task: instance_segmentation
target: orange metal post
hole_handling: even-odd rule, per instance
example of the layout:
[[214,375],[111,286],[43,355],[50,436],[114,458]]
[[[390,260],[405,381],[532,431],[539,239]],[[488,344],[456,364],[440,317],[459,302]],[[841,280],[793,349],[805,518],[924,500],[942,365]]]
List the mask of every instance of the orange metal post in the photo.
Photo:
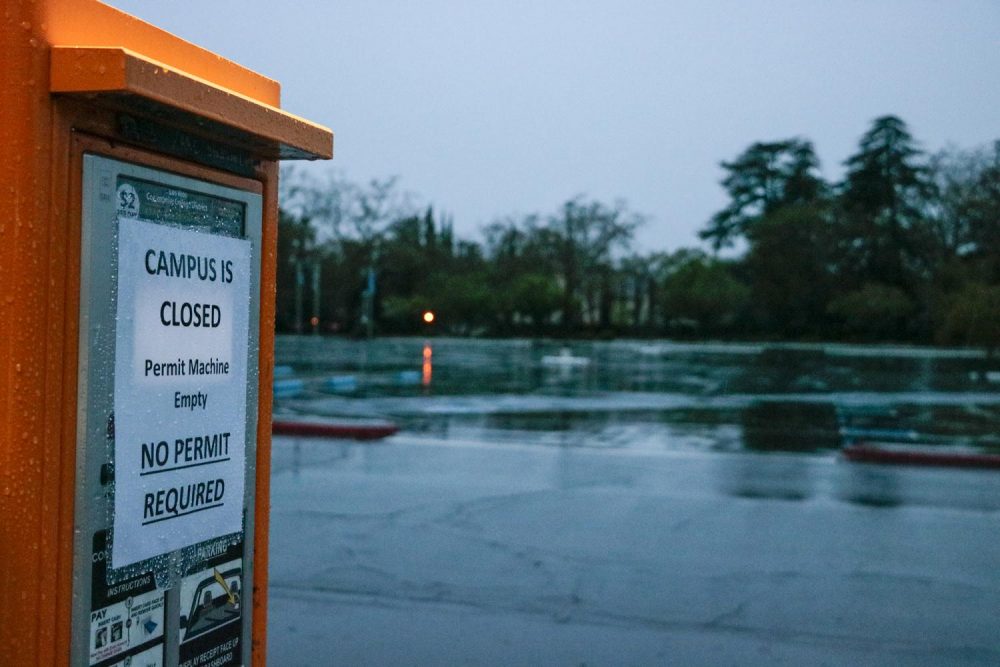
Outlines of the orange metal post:
[[[0,22],[0,85],[5,102],[0,107],[0,295],[0,664],[64,664],[69,660],[72,583],[80,283],[81,168],[74,154],[74,137],[89,137],[128,152],[129,138],[117,135],[112,111],[133,100],[170,110],[173,125],[183,130],[188,121],[196,138],[223,127],[229,140],[256,158],[253,178],[264,198],[262,249],[257,452],[253,662],[261,665],[265,658],[268,506],[277,203],[277,160],[285,157],[332,158],[332,134],[326,129],[281,111],[278,83],[94,0],[7,0]],[[145,162],[198,177],[206,168],[178,158],[150,155]],[[215,171],[207,177],[222,183],[231,177]]]
[[0,143],[7,154],[0,161],[0,354],[0,654],[22,664],[57,664],[56,655],[67,655],[56,646],[59,622],[52,615],[69,610],[61,595],[68,594],[68,571],[60,559],[61,520],[73,513],[62,505],[62,459],[74,447],[64,428],[73,408],[67,404],[64,364],[73,353],[71,341],[63,332],[67,282],[67,239],[60,210],[52,205],[53,184],[49,168],[52,111],[47,86],[48,59],[41,8],[33,3],[7,3],[2,21],[3,59],[0,63],[4,104],[0,106]]

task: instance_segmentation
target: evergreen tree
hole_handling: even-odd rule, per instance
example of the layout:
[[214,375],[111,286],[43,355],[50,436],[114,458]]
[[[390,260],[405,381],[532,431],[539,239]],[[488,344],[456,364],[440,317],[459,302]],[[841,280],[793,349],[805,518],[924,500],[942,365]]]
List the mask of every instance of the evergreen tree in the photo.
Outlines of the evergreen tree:
[[765,335],[778,335],[784,337],[821,337],[828,334],[826,309],[834,284],[830,247],[831,226],[826,206],[804,204],[784,207],[769,215],[753,226],[749,233],[750,246],[745,262],[751,288],[753,312],[756,326]]
[[928,232],[926,208],[934,190],[928,170],[912,137],[901,119],[891,115],[877,118],[861,139],[858,152],[846,161],[847,173],[841,189],[840,201],[845,215],[842,231],[845,264],[854,272],[858,282],[873,281],[908,289],[927,267],[925,236]]
[[819,163],[810,141],[796,138],[781,141],[752,144],[732,162],[720,163],[727,173],[721,184],[731,199],[727,207],[713,216],[706,229],[700,232],[700,238],[710,241],[715,250],[731,245],[734,240],[745,235],[754,223],[784,206],[809,203],[821,197],[826,188],[818,172]]

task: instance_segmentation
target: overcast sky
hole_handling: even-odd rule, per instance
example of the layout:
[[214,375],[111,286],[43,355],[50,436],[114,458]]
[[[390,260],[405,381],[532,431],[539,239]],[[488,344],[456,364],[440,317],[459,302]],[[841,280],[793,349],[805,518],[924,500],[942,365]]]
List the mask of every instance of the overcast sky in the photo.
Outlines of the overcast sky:
[[814,141],[826,177],[835,180],[873,118],[890,112],[903,118],[925,150],[936,151],[950,144],[970,148],[1000,139],[1000,4],[997,0],[713,1],[441,1],[114,0],[109,3],[281,82],[283,108],[336,131],[334,166],[354,181],[394,175],[423,202],[453,215],[459,235],[478,238],[476,230],[497,217],[515,213],[548,212],[578,193],[610,202],[621,197],[650,220],[637,236],[640,251],[667,250],[698,244],[696,233],[725,202],[718,162],[734,157],[753,141],[800,136]]

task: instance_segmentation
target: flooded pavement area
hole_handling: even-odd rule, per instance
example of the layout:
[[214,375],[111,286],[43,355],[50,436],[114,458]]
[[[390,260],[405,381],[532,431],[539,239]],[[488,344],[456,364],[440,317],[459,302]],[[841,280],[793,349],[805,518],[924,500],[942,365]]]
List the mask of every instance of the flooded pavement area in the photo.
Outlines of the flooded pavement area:
[[389,417],[409,433],[425,433],[443,439],[475,439],[578,447],[734,451],[748,449],[812,451],[839,448],[844,427],[867,437],[916,440],[926,444],[967,446],[1000,453],[1000,358],[988,359],[979,351],[851,346],[780,346],[623,342],[562,344],[546,341],[491,341],[460,339],[388,339],[369,342],[303,337],[278,339],[277,359],[295,379],[297,393],[277,397],[276,410],[311,415]]
[[[807,383],[790,371],[784,350],[774,376],[747,378],[747,367],[761,369],[764,350],[678,351],[680,362],[654,343],[639,355],[653,357],[652,386],[636,387],[625,370],[600,369],[608,365],[632,366],[597,344],[571,353],[591,360],[570,370],[544,365],[541,358],[563,354],[558,346],[457,341],[452,363],[448,345],[435,340],[431,383],[393,383],[409,362],[422,376],[422,341],[388,341],[360,367],[360,354],[318,343],[310,366],[279,340],[279,362],[291,363],[298,377],[352,372],[358,379],[349,394],[316,390],[278,402],[278,410],[330,415],[373,412],[401,423],[401,434],[377,443],[274,437],[272,478],[269,651],[271,664],[476,665],[829,664],[1000,665],[995,613],[1000,607],[1000,472],[847,464],[836,452],[846,418],[859,430],[953,440],[988,450],[995,446],[998,401],[981,356],[957,354],[935,357],[909,350],[888,361],[876,355],[825,355],[827,370],[806,350]],[[497,359],[525,357],[520,371],[505,368]],[[333,360],[316,354],[328,346]]]

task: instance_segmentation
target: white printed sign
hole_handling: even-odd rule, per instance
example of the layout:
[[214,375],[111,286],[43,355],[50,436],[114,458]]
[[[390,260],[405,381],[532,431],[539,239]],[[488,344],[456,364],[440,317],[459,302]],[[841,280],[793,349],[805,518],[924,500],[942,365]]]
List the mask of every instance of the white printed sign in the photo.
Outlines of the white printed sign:
[[168,227],[135,219],[119,218],[114,406],[115,420],[115,480],[112,564],[117,568],[226,534],[241,531],[244,487],[248,333],[251,249],[249,241]]

